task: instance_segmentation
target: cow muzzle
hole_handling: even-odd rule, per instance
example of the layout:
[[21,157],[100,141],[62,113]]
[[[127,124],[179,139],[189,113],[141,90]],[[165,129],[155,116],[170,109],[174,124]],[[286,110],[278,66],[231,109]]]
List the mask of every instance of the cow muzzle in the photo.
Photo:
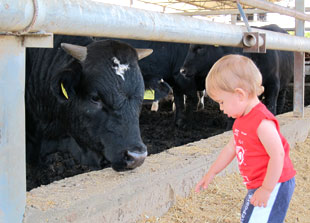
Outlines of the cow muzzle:
[[186,78],[190,78],[194,76],[194,74],[189,72],[187,68],[183,67],[180,69],[180,72],[182,75],[183,76]]
[[133,151],[127,151],[125,155],[125,160],[127,165],[126,168],[131,169],[133,169],[142,165],[144,161],[147,156],[147,151],[143,152]]

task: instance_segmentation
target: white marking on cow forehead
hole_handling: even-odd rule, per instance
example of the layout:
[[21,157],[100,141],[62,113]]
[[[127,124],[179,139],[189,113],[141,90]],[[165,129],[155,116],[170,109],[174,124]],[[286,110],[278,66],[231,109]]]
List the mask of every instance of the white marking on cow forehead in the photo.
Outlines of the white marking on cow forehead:
[[123,81],[124,79],[125,81],[124,74],[128,69],[129,71],[129,64],[121,64],[119,60],[115,57],[112,58],[112,59],[114,63],[115,64],[118,66],[113,66],[113,70],[114,69],[116,74],[122,77]]

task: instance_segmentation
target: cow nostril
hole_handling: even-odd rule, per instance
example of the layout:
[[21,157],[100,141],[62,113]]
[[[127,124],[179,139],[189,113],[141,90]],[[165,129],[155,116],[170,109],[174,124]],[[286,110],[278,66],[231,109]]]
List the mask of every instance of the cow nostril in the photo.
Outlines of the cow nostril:
[[143,152],[133,151],[127,151],[125,155],[125,160],[127,164],[127,168],[132,169],[133,169],[141,165],[143,165],[142,164],[147,156],[147,151]]
[[190,73],[188,69],[184,67],[180,69],[180,72],[183,77],[188,78],[192,77],[193,75],[194,74]]
[[186,69],[185,68],[181,68],[180,71],[181,74],[184,75],[186,74]]
[[133,157],[130,153],[132,152],[128,151],[125,151],[124,155],[124,159],[127,163],[130,162],[134,162],[135,159],[134,156]]

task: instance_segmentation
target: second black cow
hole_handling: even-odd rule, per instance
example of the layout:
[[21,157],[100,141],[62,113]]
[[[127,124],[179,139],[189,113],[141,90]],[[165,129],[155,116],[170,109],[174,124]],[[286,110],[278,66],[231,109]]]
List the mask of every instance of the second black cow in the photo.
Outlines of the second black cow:
[[[216,61],[223,56],[229,54],[242,54],[252,59],[260,70],[263,77],[263,85],[265,90],[262,96],[262,100],[267,107],[273,114],[277,114],[281,113],[285,103],[285,98],[288,84],[292,80],[294,69],[294,56],[293,52],[274,50],[267,50],[266,54],[247,53],[243,53],[241,48],[219,46],[191,44],[183,66],[181,69],[181,73],[185,76],[191,79],[196,79],[196,88],[200,90],[204,89],[205,78],[211,68]],[[288,33],[276,25],[268,25],[258,28],[277,32]]]

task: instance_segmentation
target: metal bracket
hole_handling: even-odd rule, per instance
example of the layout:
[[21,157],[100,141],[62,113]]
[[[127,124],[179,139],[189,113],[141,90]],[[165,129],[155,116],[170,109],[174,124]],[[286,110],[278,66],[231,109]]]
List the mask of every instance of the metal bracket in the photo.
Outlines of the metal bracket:
[[266,35],[265,33],[251,32],[245,32],[243,38],[243,43],[244,47],[243,48],[243,52],[250,53],[266,53]]
[[252,32],[251,27],[249,26],[247,18],[238,0],[237,1],[237,6],[245,24],[247,28],[248,32],[245,32],[243,38],[243,43],[244,47],[243,48],[243,52],[250,53],[266,53],[266,45],[265,43],[266,37],[265,33]]
[[41,31],[39,32],[30,32],[24,33],[6,32],[0,32],[0,37],[3,36],[14,36],[17,38],[21,38],[21,43],[23,47],[36,48],[53,48],[53,33],[48,33]]

